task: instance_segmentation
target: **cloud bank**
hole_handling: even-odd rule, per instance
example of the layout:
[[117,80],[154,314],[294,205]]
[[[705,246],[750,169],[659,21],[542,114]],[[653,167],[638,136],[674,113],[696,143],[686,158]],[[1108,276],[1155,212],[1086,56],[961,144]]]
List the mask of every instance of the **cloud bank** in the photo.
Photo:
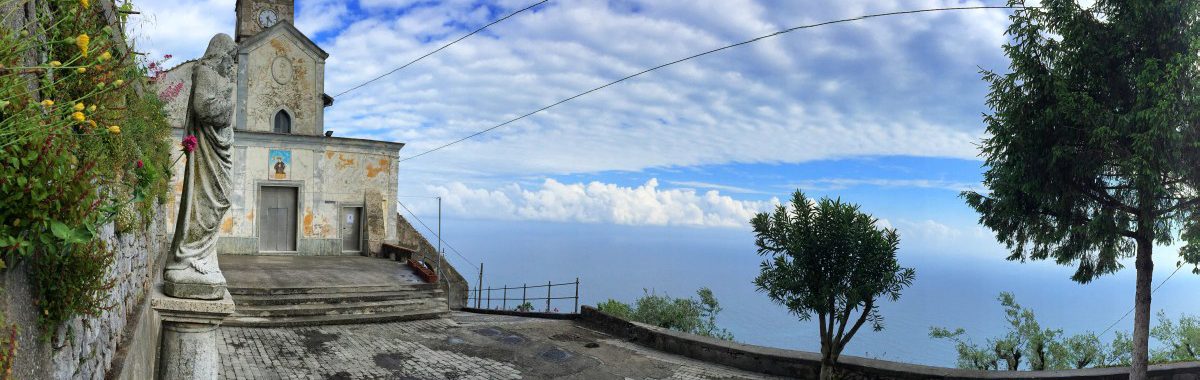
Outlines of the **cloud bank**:
[[[428,192],[443,198],[443,212],[452,216],[479,219],[520,220],[638,225],[748,228],[750,219],[758,212],[766,211],[778,204],[780,200],[754,201],[738,200],[713,190],[701,193],[691,189],[661,189],[656,178],[636,187],[626,187],[598,182],[582,183],[563,183],[547,178],[540,186],[528,189],[514,183],[497,189],[473,188],[458,182],[428,187]],[[421,216],[437,213],[430,202],[406,202],[408,207]]]

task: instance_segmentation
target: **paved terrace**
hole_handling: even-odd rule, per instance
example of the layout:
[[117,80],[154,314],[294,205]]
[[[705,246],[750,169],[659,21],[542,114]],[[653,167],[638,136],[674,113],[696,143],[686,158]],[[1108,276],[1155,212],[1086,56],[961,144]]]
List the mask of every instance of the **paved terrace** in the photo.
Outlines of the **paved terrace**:
[[450,318],[406,322],[283,328],[243,328],[221,327],[218,331],[218,349],[221,355],[223,379],[764,379],[769,377],[650,350],[580,326],[571,321],[453,312]]

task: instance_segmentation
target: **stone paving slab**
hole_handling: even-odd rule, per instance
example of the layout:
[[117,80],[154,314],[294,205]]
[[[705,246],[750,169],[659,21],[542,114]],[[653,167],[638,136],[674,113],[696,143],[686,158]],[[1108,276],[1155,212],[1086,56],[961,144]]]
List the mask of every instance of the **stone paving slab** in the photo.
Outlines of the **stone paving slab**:
[[416,321],[370,324],[280,328],[244,328],[222,327],[218,330],[218,346],[222,362],[221,379],[765,379],[770,377],[651,350],[578,326],[576,322],[454,312],[450,318]]

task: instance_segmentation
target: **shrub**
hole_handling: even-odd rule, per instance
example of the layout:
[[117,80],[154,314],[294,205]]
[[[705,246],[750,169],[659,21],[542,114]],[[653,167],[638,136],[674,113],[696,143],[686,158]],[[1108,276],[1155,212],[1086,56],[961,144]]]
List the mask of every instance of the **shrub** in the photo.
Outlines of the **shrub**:
[[654,325],[678,331],[712,337],[725,340],[733,340],[733,335],[725,329],[718,328],[715,322],[716,314],[722,310],[711,290],[705,287],[698,290],[699,300],[691,298],[673,298],[668,295],[660,295],[646,291],[632,306],[612,299],[599,303],[597,309],[621,318]]
[[84,1],[52,0],[35,9],[23,29],[0,27],[0,119],[0,222],[0,268],[13,260],[29,260],[42,337],[48,339],[63,322],[75,315],[98,315],[109,306],[104,303],[115,279],[107,277],[114,253],[97,238],[97,229],[123,213],[121,232],[145,226],[152,221],[154,204],[143,199],[165,201],[170,173],[170,130],[157,99],[151,93],[138,91],[147,73],[135,56],[123,50],[122,33],[109,24],[100,7]]

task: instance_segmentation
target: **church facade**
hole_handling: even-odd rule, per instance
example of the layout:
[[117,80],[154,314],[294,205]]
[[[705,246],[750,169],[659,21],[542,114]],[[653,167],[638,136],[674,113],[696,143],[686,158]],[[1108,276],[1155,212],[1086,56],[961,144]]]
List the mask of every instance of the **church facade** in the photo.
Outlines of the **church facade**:
[[[379,252],[380,244],[398,241],[397,221],[394,215],[397,181],[397,159],[402,143],[325,136],[324,109],[332,104],[332,98],[324,93],[324,61],[329,55],[293,26],[294,4],[292,0],[238,0],[236,7],[237,19],[235,35],[237,46],[234,81],[234,137],[231,206],[219,227],[218,253],[225,254],[278,254],[333,255]],[[152,85],[164,105],[177,138],[182,138],[195,61],[188,61],[159,74]],[[182,188],[182,161],[175,166],[175,187]],[[169,205],[173,216],[177,199]]]

